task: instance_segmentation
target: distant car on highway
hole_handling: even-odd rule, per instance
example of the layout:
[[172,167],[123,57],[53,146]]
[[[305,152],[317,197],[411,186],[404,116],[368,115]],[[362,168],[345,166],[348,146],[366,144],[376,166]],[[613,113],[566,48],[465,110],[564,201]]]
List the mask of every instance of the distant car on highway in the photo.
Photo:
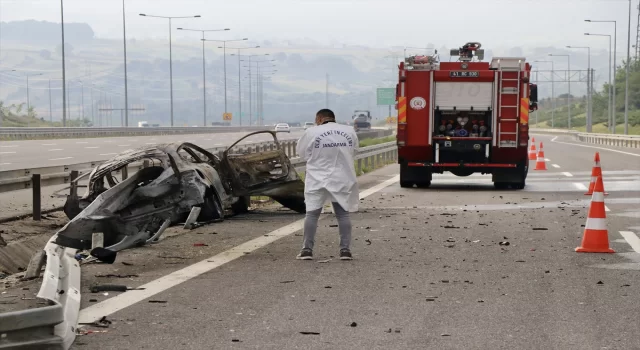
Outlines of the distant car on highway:
[[309,128],[314,126],[315,124],[312,122],[306,122],[304,125],[304,130],[308,129]]
[[286,123],[278,123],[277,125],[276,123],[275,130],[277,132],[285,132],[290,133],[290,126]]

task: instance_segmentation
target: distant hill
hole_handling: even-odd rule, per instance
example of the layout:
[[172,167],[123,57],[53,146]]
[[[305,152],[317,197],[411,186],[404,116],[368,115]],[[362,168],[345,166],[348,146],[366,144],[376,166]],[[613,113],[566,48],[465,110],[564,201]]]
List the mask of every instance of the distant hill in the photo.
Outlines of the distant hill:
[[[2,33],[2,40],[8,42],[16,42],[28,45],[40,45],[55,46],[61,44],[61,27],[59,23],[31,20],[23,21],[0,22],[0,33]],[[95,38],[94,32],[88,24],[84,23],[65,23],[65,42],[73,44],[86,44]]]

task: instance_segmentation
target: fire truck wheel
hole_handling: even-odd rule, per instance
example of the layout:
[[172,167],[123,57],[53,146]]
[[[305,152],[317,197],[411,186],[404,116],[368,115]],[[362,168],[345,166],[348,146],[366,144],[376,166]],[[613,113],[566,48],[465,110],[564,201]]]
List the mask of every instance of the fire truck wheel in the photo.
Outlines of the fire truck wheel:
[[429,188],[431,184],[431,181],[423,181],[425,182],[420,182],[416,184],[418,188]]
[[400,186],[403,188],[411,188],[413,187],[413,183],[406,181],[400,181]]
[[494,182],[494,187],[497,189],[508,189],[509,187],[509,183],[507,182]]
[[511,185],[513,189],[515,189],[520,190],[525,188],[525,183],[524,181],[519,183],[514,183]]

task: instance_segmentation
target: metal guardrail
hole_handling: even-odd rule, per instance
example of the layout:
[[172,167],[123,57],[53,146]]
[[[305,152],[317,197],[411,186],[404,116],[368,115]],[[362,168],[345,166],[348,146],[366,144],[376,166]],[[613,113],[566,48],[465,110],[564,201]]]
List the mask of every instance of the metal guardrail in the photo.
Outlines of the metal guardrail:
[[[0,314],[0,349],[67,349],[71,346],[75,339],[80,308],[80,265],[75,259],[74,249],[64,248],[53,243],[57,235],[54,235],[45,246],[46,262],[43,281],[38,296],[49,301],[52,305],[39,308],[14,311]],[[359,173],[370,164],[374,166],[380,161],[397,160],[397,147],[395,141],[381,144],[360,148],[355,158],[357,162],[356,169]],[[280,143],[290,155],[295,154],[295,141],[286,144]],[[296,169],[304,168],[305,162],[297,158],[291,158],[292,164]],[[274,144],[253,145],[251,151],[255,152],[262,147],[272,149]]]
[[640,135],[627,135],[611,134],[589,133],[559,129],[537,129],[531,128],[530,133],[551,134],[557,134],[572,135],[575,140],[587,143],[598,144],[618,147],[635,148],[640,148]]
[[37,297],[48,301],[50,305],[38,308],[14,311],[0,314],[0,349],[68,349],[75,340],[80,304],[80,268],[79,263],[74,256],[73,249],[64,248],[52,242],[58,237],[54,235],[45,246],[46,262],[43,281]]

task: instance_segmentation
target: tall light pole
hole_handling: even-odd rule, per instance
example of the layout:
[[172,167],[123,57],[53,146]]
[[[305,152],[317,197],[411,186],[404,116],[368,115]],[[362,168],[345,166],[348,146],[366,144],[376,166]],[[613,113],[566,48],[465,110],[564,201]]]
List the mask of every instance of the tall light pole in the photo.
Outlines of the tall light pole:
[[624,134],[628,136],[628,120],[629,98],[629,81],[630,59],[631,37],[631,10],[632,12],[631,4],[631,0],[629,0],[628,28],[627,52],[626,69],[626,75],[625,79],[626,83],[625,90],[625,99],[624,122]]
[[[249,100],[250,112],[249,117],[250,119],[249,124],[251,127],[252,123],[253,110],[252,107],[252,89],[251,68],[251,59],[252,57],[263,56],[261,55],[245,55],[245,57],[248,57],[248,62],[249,66],[243,66],[249,68],[249,96],[250,102]],[[268,52],[267,54],[264,54],[264,56],[269,56]],[[245,60],[240,60],[241,62],[245,62]]]
[[48,84],[49,82],[49,87],[48,91],[49,95],[50,118],[50,122],[52,122],[52,104],[51,87],[51,79],[49,79]]
[[160,16],[144,14],[140,14],[140,16],[146,17],[161,18],[168,19],[169,27],[169,36],[170,58],[170,95],[171,117],[171,126],[174,126],[174,108],[173,98],[172,65],[172,30],[171,23],[172,19],[193,18],[200,18],[200,15],[188,16]]
[[[276,60],[267,60],[265,61],[255,61],[252,63],[256,63],[256,70],[258,79],[256,87],[256,94],[257,98],[259,98],[259,94],[258,87],[259,89],[259,84],[260,70],[259,72],[260,67],[259,64],[266,63],[274,62]],[[258,109],[259,105],[259,99],[256,104],[256,110],[259,111]],[[262,123],[262,119],[260,118],[258,121]],[[252,68],[251,65],[249,66],[250,70]],[[275,65],[271,64],[273,68]]]
[[588,83],[587,100],[586,127],[586,132],[592,132],[592,78],[590,62],[591,56],[590,51],[590,47],[585,47],[567,46],[567,48],[580,49],[588,49],[588,70],[587,68],[588,75],[587,79]]
[[61,8],[61,22],[62,44],[62,80],[63,102],[63,127],[66,127],[66,123],[67,115],[66,111],[67,109],[66,86],[65,50],[64,22],[64,15],[63,0],[60,0]]
[[35,76],[39,76],[43,75],[43,73],[40,73],[36,74],[31,74],[33,75],[26,74],[26,80],[27,98],[27,117],[29,117],[30,108],[30,104],[29,85],[29,77]]
[[221,40],[201,39],[204,41],[222,42],[223,44],[223,54],[224,76],[224,86],[225,106],[224,111],[225,115],[228,111],[227,106],[227,91],[226,64],[226,43],[228,42],[245,41],[249,39],[247,38],[243,38],[243,39]]
[[[125,104],[124,109],[125,115],[125,126],[128,126],[128,101],[127,68],[127,63],[126,32],[126,27],[125,4],[125,0],[122,0],[122,5],[123,27],[123,35],[124,57],[124,72]],[[93,104],[92,106],[92,115],[93,113]]]
[[585,20],[586,22],[597,23],[614,23],[613,53],[613,59],[612,63],[613,75],[611,84],[613,84],[612,99],[612,122],[613,126],[612,133],[616,133],[615,127],[616,123],[617,105],[616,92],[616,88],[617,58],[617,21],[611,20]]
[[608,37],[609,41],[609,82],[608,80],[609,87],[608,96],[609,100],[608,109],[608,123],[610,132],[614,132],[612,131],[615,130],[615,122],[612,118],[612,88],[611,83],[612,85],[611,76],[611,51],[612,53],[611,46],[612,44],[611,39],[611,35],[605,34],[601,34],[585,33],[585,35],[590,36],[603,36]]
[[555,115],[556,103],[555,99],[554,82],[555,78],[554,77],[554,63],[553,61],[541,60],[537,60],[533,62],[540,62],[551,63],[552,68],[551,73],[552,94],[552,120],[551,127],[554,128],[555,124]]
[[571,74],[570,55],[563,55],[549,54],[549,56],[554,57],[567,57],[568,67],[567,77],[568,89],[567,99],[568,111],[568,128],[570,131],[571,127],[571,106],[572,102],[571,97],[571,88],[570,90]]
[[[241,53],[240,55],[241,50],[248,49],[260,48],[260,46],[258,45],[253,47],[235,48],[229,48],[232,49],[237,49],[238,51],[237,55],[238,57],[238,67],[239,65],[238,74],[238,81],[239,93],[238,97],[239,115],[239,124],[242,125],[242,109],[241,90],[242,92],[241,83]],[[232,56],[235,54],[231,54]]]
[[84,110],[84,85],[82,80],[78,80],[79,83],[80,81],[81,87],[81,113],[82,117],[81,119],[83,122],[85,117]]
[[195,29],[177,28],[178,30],[202,32],[202,67],[203,77],[202,75],[203,81],[203,126],[207,127],[206,106],[206,83],[205,72],[206,74],[205,67],[206,64],[205,59],[205,32],[210,32],[227,31],[231,30],[229,28],[221,29],[203,30]]

